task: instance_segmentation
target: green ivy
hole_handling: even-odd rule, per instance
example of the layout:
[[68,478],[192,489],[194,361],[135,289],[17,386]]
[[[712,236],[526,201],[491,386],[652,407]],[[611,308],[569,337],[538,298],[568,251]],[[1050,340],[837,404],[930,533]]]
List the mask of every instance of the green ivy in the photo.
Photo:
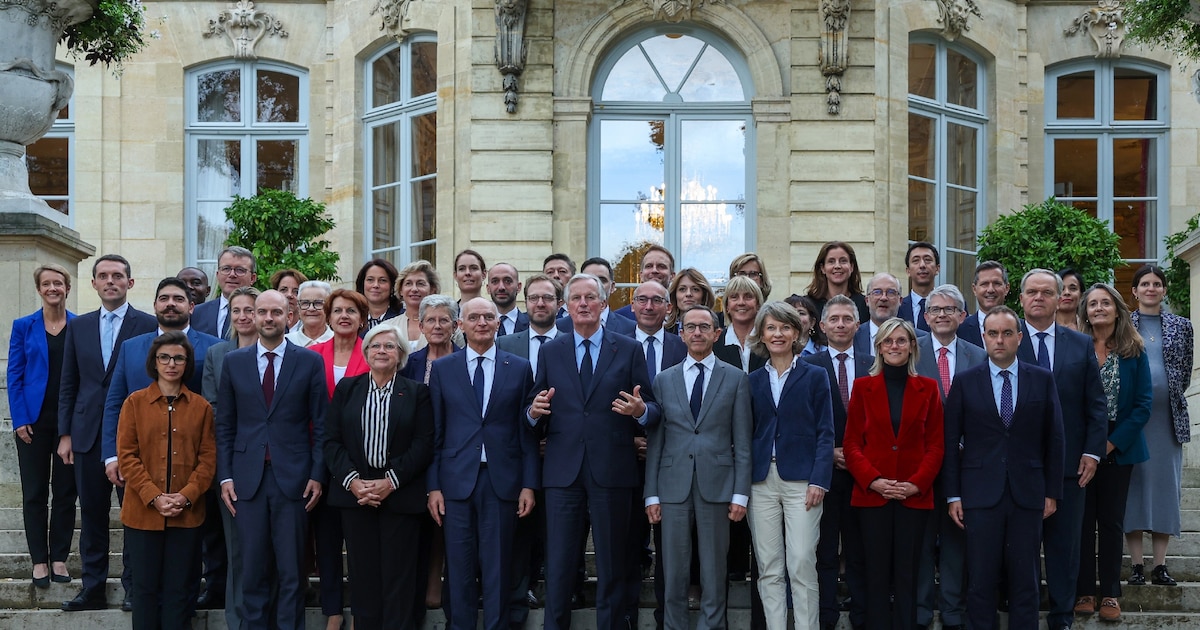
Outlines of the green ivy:
[[1164,273],[1166,277],[1166,298],[1172,312],[1183,317],[1190,317],[1190,265],[1176,254],[1176,248],[1189,236],[1200,227],[1200,213],[1190,218],[1185,229],[1171,234],[1163,238],[1167,253],[1164,262]]
[[263,289],[269,288],[269,279],[276,270],[288,268],[296,269],[310,279],[338,281],[337,270],[339,254],[329,249],[331,242],[324,239],[316,240],[332,229],[336,223],[327,215],[325,206],[308,198],[300,199],[290,192],[263,188],[258,195],[247,198],[236,196],[224,214],[233,225],[225,245],[245,247],[254,253],[258,269],[258,288]]
[[1111,282],[1113,269],[1125,265],[1119,250],[1120,237],[1109,229],[1107,221],[1101,221],[1074,207],[1060,202],[1052,197],[1041,203],[1028,205],[1021,210],[1000,217],[981,232],[978,241],[978,261],[995,260],[1003,264],[1009,274],[1010,286],[1007,304],[1019,312],[1019,284],[1024,273],[1033,268],[1043,268],[1057,271],[1068,266],[1080,272],[1087,286],[1096,282]]
[[1125,0],[1122,4],[1122,16],[1127,26],[1127,38],[1155,47],[1159,46],[1187,59],[1200,59],[1200,26],[1187,18],[1192,6],[1189,0]]

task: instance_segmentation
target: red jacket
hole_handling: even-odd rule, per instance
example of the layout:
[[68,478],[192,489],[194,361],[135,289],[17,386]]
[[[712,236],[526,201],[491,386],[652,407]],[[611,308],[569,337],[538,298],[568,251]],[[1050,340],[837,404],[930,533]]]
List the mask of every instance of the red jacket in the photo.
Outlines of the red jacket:
[[[336,384],[334,378],[334,345],[336,341],[336,337],[307,348],[321,355],[324,363],[329,397],[332,399]],[[369,368],[363,355],[362,338],[357,338],[354,349],[351,355],[343,378],[355,376],[368,372]]]
[[883,374],[855,380],[848,412],[844,443],[844,453],[847,467],[855,482],[850,505],[862,507],[885,506],[887,499],[868,488],[877,477],[912,482],[921,492],[903,501],[904,506],[916,509],[933,509],[933,484],[940,470],[944,452],[943,409],[937,382],[929,378],[918,376],[908,376],[898,435],[893,431],[886,385]]

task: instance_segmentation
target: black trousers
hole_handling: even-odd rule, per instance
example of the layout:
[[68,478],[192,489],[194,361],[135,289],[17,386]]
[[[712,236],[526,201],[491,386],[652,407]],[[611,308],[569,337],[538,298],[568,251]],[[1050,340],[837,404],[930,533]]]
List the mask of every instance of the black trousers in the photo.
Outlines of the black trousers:
[[854,482],[849,473],[842,470],[834,470],[830,490],[824,499],[817,553],[817,566],[820,597],[820,621],[823,626],[834,626],[840,618],[840,608],[837,599],[837,582],[839,570],[839,539],[840,543],[841,559],[845,561],[845,579],[851,599],[850,621],[852,626],[857,627],[865,623],[866,610],[865,572],[859,521],[850,505],[850,500]]
[[916,628],[916,588],[918,572],[918,558],[926,520],[932,511],[908,508],[895,501],[889,501],[882,507],[856,508],[859,519],[865,555],[867,616],[865,625],[872,630],[912,630]]
[[414,601],[412,594],[417,588],[417,562],[411,546],[401,541],[417,541],[421,525],[421,515],[387,512],[372,508],[348,508],[341,510],[343,529],[345,533],[350,580],[354,587],[351,609],[356,630],[410,630],[415,627],[412,611]]
[[[1120,597],[1122,593],[1120,579],[1121,564],[1123,557],[1124,535],[1123,524],[1132,469],[1132,465],[1122,465],[1102,462],[1098,467],[1095,476],[1086,488],[1083,523],[1081,533],[1080,560],[1076,590],[1077,596],[1094,595],[1101,597]],[[1097,591],[1097,573],[1099,578],[1099,588]]]
[[47,421],[38,421],[32,427],[32,441],[28,444],[14,434],[22,492],[22,508],[26,539],[32,563],[65,562],[70,552],[75,516],[76,489],[73,466],[65,465],[56,453],[58,438],[54,418]]
[[323,496],[309,516],[315,544],[315,555],[318,573],[320,577],[319,602],[323,616],[343,615],[343,572],[342,568],[343,530],[340,510],[329,505]]
[[125,527],[125,540],[133,575],[133,605],[132,622],[134,630],[172,630],[190,628],[189,619],[194,599],[194,571],[200,560],[202,532],[200,528],[184,528],[168,527],[160,532]]

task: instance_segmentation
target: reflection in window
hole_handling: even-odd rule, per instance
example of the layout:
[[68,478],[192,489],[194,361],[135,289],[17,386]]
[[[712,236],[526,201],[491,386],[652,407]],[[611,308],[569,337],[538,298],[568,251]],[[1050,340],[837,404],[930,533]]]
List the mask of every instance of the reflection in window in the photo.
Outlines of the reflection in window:
[[229,230],[224,211],[235,195],[251,196],[263,189],[287,190],[303,197],[306,186],[303,164],[307,140],[307,74],[283,65],[261,62],[236,62],[213,65],[190,73],[188,79],[188,213],[194,236],[188,244],[190,261],[212,272]]
[[1132,273],[1143,263],[1159,260],[1165,203],[1168,122],[1165,106],[1166,70],[1131,60],[1088,60],[1055,69],[1047,73],[1047,174],[1057,198],[1103,220],[1120,236],[1119,249],[1129,265],[1116,271],[1116,286],[1127,293]]
[[[664,245],[675,254],[677,268],[696,267],[716,285],[725,283],[730,259],[752,247],[752,170],[746,158],[753,153],[752,120],[749,109],[751,86],[745,77],[744,63],[728,45],[706,33],[696,31],[662,33],[644,31],[618,46],[602,66],[594,87],[597,103],[590,136],[598,158],[590,170],[588,251],[612,261],[616,281],[627,286],[639,280],[640,254],[649,243]],[[617,295],[609,304],[622,305],[629,296]]]
[[364,120],[367,150],[365,231],[367,258],[383,257],[400,266],[419,259],[436,260],[437,121],[436,104],[436,43],[431,37],[418,35],[381,52],[367,63],[367,93],[371,98]]
[[939,40],[915,40],[909,46],[908,197],[908,240],[931,242],[942,254],[941,281],[966,286],[973,279],[977,233],[987,213],[983,207],[985,137],[983,66],[972,53]]
[[[30,191],[62,215],[61,222],[68,226],[72,224],[71,208],[74,136],[75,127],[71,103],[67,104],[59,113],[50,131],[43,137],[26,147],[25,158]],[[56,69],[72,75],[71,67],[59,65]]]

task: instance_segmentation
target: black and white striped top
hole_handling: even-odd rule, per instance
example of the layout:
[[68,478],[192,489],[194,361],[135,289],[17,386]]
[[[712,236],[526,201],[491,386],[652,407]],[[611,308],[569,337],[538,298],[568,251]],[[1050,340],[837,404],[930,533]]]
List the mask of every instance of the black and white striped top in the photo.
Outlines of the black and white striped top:
[[[398,479],[394,471],[387,469],[387,438],[389,426],[390,410],[394,378],[389,380],[381,387],[376,385],[375,380],[368,375],[368,391],[361,418],[362,424],[365,456],[367,465],[374,469],[386,469],[386,475],[394,488],[398,488]],[[343,485],[348,491],[352,481],[360,476],[357,470],[352,470],[343,481]]]

